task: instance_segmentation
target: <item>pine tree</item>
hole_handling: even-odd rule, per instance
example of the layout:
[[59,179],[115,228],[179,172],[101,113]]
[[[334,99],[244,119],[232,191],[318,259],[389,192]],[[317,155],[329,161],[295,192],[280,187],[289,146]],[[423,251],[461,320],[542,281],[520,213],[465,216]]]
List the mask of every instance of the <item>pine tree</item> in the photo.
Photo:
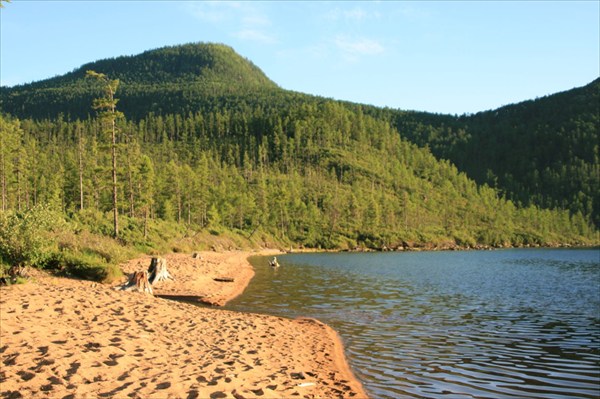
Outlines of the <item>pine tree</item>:
[[110,134],[111,140],[112,174],[112,196],[113,208],[114,238],[119,238],[118,208],[117,177],[117,143],[116,136],[118,131],[116,124],[118,118],[124,115],[116,110],[116,105],[119,100],[114,97],[119,84],[119,80],[111,80],[104,74],[89,70],[86,76],[100,80],[104,94],[101,98],[94,99],[93,108],[99,111],[99,116],[104,128],[106,132]]

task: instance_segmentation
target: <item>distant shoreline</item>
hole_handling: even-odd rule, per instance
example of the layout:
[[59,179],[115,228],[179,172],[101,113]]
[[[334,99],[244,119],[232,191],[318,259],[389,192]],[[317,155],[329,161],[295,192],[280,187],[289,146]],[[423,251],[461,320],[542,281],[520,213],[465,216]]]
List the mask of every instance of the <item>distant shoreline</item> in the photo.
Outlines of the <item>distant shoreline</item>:
[[409,246],[387,247],[376,248],[362,247],[351,249],[330,249],[308,248],[302,248],[282,251],[286,254],[297,253],[316,253],[320,252],[327,253],[329,252],[334,253],[342,252],[347,253],[367,253],[371,252],[375,253],[386,252],[417,252],[440,251],[487,251],[509,249],[591,249],[600,248],[600,244],[587,245],[573,245],[565,243],[561,243],[552,245],[506,245],[496,246],[486,245],[464,246],[455,244],[451,245],[439,245],[431,243],[414,243]]

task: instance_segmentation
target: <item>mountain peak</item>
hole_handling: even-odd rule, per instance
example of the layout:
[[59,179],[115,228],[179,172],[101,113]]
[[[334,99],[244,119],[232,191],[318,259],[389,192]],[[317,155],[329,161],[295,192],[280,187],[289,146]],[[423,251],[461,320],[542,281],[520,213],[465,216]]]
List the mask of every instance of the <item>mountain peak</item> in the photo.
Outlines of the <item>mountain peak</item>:
[[23,85],[16,86],[10,89],[25,88],[29,89],[50,88],[57,88],[62,86],[75,84],[79,80],[85,78],[87,69],[105,74],[111,78],[120,80],[123,85],[154,85],[180,83],[208,85],[214,84],[234,86],[274,88],[278,86],[272,81],[252,62],[236,53],[231,47],[223,44],[198,42],[164,47],[146,51],[136,55],[130,55],[104,59],[85,64],[69,73],[48,79]]
[[224,94],[238,94],[264,90],[278,89],[277,85],[272,81],[252,62],[236,53],[231,47],[222,44],[208,43],[191,43],[183,45],[168,46],[133,55],[100,60],[86,64],[66,74],[37,82],[0,89],[0,104],[4,111],[20,117],[32,116],[39,118],[52,117],[61,113],[75,117],[85,118],[90,112],[91,101],[97,94],[97,87],[86,78],[86,71],[91,70],[107,75],[110,79],[119,79],[120,83],[118,96],[121,100],[120,107],[129,117],[142,116],[150,112],[177,112],[173,104],[192,104],[207,96],[218,96]]
[[74,72],[80,77],[88,68],[121,80],[127,84],[137,83],[148,84],[184,82],[189,83],[208,83],[217,82],[239,85],[277,87],[258,67],[238,54],[230,47],[222,44],[206,43],[191,43],[182,45],[164,47],[148,51],[132,56],[123,56],[112,59],[106,59],[86,64]]

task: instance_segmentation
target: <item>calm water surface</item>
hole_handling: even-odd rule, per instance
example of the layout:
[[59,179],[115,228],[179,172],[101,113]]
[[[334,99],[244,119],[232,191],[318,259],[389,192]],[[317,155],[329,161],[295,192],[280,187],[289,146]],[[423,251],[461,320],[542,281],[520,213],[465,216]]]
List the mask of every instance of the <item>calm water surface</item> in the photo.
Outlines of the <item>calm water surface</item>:
[[278,257],[282,267],[275,271],[267,265],[268,258],[254,258],[256,275],[245,293],[230,304],[228,308],[290,317],[307,316],[318,318],[335,328],[342,336],[351,365],[373,398],[600,398],[600,252],[596,250],[527,250],[521,249],[486,252],[452,252],[333,254],[295,254]]

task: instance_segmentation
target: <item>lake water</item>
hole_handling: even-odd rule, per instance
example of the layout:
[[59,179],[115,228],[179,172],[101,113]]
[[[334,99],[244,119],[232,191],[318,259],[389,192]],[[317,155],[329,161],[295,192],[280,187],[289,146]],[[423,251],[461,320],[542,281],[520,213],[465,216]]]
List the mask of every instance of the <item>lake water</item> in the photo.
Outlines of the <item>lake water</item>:
[[600,398],[600,250],[582,250],[518,249],[497,251],[388,253],[294,254],[278,257],[281,267],[275,271],[267,265],[268,258],[253,258],[256,275],[244,294],[227,306],[231,309],[290,317],[304,316],[315,317],[336,329],[343,339],[349,360],[357,376],[373,398]]

